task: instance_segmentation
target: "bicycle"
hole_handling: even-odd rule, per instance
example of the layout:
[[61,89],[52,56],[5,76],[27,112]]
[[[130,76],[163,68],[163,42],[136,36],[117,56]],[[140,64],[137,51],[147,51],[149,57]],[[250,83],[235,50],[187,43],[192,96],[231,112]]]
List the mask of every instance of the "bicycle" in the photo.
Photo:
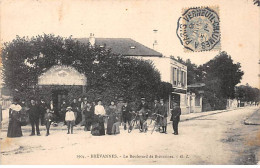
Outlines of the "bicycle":
[[158,117],[164,117],[162,115],[155,113],[154,112],[153,117],[154,115],[157,117],[153,118],[155,119],[151,118],[151,121],[149,125],[153,124],[152,123],[152,121],[154,121],[154,125],[152,130],[151,133],[152,135],[154,131],[157,126],[159,129]]
[[136,125],[139,120],[139,127],[138,125],[140,132],[141,130],[140,123],[139,119],[140,121],[139,117],[141,114],[133,112],[129,112],[133,114],[134,114],[134,118],[130,121],[130,124],[128,128],[128,133],[129,133],[134,129],[135,123]]

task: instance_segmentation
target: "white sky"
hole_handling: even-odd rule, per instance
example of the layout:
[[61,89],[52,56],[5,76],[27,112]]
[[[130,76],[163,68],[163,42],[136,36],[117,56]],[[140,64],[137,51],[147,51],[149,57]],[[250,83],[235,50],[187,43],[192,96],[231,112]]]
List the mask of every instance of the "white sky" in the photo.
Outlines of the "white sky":
[[166,0],[162,2],[155,0],[148,1],[144,0],[114,1],[110,0],[104,1],[76,0],[72,1],[62,0],[18,0],[11,0],[13,1],[2,0],[1,5],[1,42],[10,41],[16,37],[16,35],[29,37],[44,33],[48,34],[50,33],[67,37],[71,35],[74,37],[88,37],[90,33],[94,33],[96,37],[119,38],[124,38],[129,37],[151,48],[154,38],[153,33],[153,29],[158,29],[157,37],[159,45],[158,50],[166,56],[172,55],[176,56],[180,56],[185,59],[190,58],[193,63],[202,64],[216,56],[218,52],[185,53],[176,35],[177,21],[181,14],[182,8],[190,7],[209,6],[218,5],[220,9],[221,43],[222,50],[227,52],[231,55],[233,60],[241,63],[242,69],[245,73],[242,80],[242,84],[248,83],[252,86],[259,87],[259,64],[258,66],[260,42],[259,33],[260,28],[259,11],[260,8],[253,4],[253,0]]

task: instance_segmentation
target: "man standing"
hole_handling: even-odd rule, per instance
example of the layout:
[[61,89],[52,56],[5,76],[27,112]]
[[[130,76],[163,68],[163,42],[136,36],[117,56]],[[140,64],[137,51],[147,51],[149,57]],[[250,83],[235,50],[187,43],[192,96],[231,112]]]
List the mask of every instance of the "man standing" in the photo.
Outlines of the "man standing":
[[35,135],[35,125],[36,127],[37,136],[40,136],[39,124],[40,112],[39,108],[36,104],[35,100],[33,99],[31,99],[31,100],[28,112],[29,112],[29,119],[32,127],[32,131],[30,135],[31,136]]
[[61,121],[65,123],[63,124],[66,125],[65,118],[66,110],[68,106],[65,100],[63,100],[60,108],[61,110]]
[[178,135],[178,124],[180,120],[181,110],[179,106],[178,106],[176,102],[173,102],[173,108],[171,112],[172,114],[171,119],[174,132],[173,134],[176,135]]
[[116,113],[119,118],[119,122],[122,123],[123,122],[122,117],[122,108],[124,104],[123,99],[124,98],[119,98],[117,103],[116,106]]
[[158,110],[159,112],[158,113],[162,116],[160,122],[161,120],[160,124],[162,127],[162,132],[160,133],[164,133],[167,134],[167,122],[168,110],[167,110],[168,108],[166,104],[165,104],[163,99],[160,99],[160,104]]
[[147,130],[147,126],[146,121],[148,117],[148,109],[149,111],[148,103],[146,103],[145,98],[141,98],[141,104],[140,104],[138,109],[140,116],[140,122],[141,132],[145,132]]
[[77,125],[78,123],[78,112],[79,110],[77,100],[78,99],[74,98],[72,103],[70,105],[72,109],[72,110],[74,113],[75,119],[75,123],[73,124]]
[[[159,114],[158,111],[159,105],[161,104],[159,104],[157,99],[154,100],[153,109],[153,114]],[[157,121],[158,131],[160,131],[160,117],[157,117],[157,120],[156,123]],[[156,118],[156,115],[153,115],[154,118]]]
[[86,118],[85,115],[86,110],[89,103],[88,102],[86,96],[81,104],[81,112],[82,118],[81,125],[83,126],[86,124],[85,121],[86,123],[85,118]]
[[45,115],[47,108],[47,106],[44,100],[42,98],[39,105],[40,114],[41,124],[43,126],[45,122],[44,121]]
[[124,130],[128,129],[127,128],[126,126],[128,122],[128,127],[130,125],[131,117],[131,112],[130,114],[131,110],[131,109],[129,105],[128,106],[128,102],[125,102],[125,105],[122,106],[122,114],[124,125]]

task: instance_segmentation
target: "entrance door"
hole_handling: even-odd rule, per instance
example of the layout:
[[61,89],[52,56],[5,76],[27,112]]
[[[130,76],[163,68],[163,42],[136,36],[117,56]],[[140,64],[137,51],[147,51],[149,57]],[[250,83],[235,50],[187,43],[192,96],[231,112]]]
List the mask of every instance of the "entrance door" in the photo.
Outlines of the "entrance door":
[[60,115],[58,114],[61,110],[61,107],[62,101],[67,99],[68,91],[66,90],[53,90],[52,92],[52,96],[54,107],[56,114]]

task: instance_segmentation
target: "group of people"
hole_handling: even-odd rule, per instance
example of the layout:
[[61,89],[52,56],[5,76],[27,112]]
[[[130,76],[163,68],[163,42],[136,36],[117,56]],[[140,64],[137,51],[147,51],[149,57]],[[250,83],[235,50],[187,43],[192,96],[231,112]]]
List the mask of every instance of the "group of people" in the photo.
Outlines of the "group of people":
[[[77,99],[73,99],[72,103],[68,104],[64,101],[62,102],[59,113],[55,109],[52,100],[49,105],[42,99],[38,104],[34,99],[30,99],[30,103],[27,107],[23,101],[20,105],[18,99],[15,99],[9,110],[9,123],[7,137],[18,137],[22,136],[21,123],[21,113],[25,111],[29,116],[29,120],[32,128],[30,136],[36,135],[40,136],[39,124],[46,126],[46,136],[50,135],[50,130],[51,124],[57,125],[58,122],[64,122],[67,126],[67,134],[73,134],[73,127],[78,125],[83,126],[85,131],[91,131],[92,136],[101,136],[106,134],[111,135],[115,135],[120,133],[119,125],[123,124],[125,131],[129,127],[134,113],[138,113],[140,128],[140,132],[147,132],[147,121],[148,117],[153,117],[156,113],[158,116],[156,122],[159,128],[159,132],[163,133],[167,133],[167,128],[168,106],[165,104],[163,99],[157,100],[155,100],[152,107],[149,107],[144,97],[141,99],[141,103],[135,108],[131,107],[128,102],[121,102],[116,105],[114,101],[111,101],[110,105],[105,108],[102,104],[102,100],[98,100],[97,103],[88,101],[86,97],[81,103],[77,102]],[[178,124],[180,119],[181,111],[180,107],[178,107],[176,103],[173,103],[173,109],[171,109],[171,121],[173,121],[173,126],[174,134],[178,136]],[[107,124],[105,131],[105,123]]]

